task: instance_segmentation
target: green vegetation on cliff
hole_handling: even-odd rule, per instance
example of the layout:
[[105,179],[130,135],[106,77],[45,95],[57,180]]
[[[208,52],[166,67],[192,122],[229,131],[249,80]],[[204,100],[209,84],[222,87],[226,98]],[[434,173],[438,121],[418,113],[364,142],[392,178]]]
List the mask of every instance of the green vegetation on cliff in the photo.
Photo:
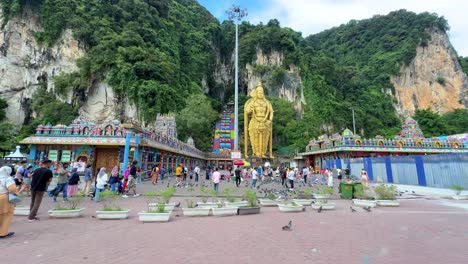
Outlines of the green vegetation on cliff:
[[[52,45],[58,40],[64,29],[70,28],[86,50],[86,55],[77,61],[79,72],[55,76],[55,96],[61,97],[72,91],[73,99],[70,105],[52,101],[53,106],[74,116],[90,85],[103,80],[113,87],[119,99],[127,97],[138,106],[140,118],[152,122],[157,113],[178,112],[179,138],[184,141],[192,135],[197,146],[204,150],[210,149],[213,124],[216,119],[213,110],[233,95],[233,79],[232,72],[235,26],[229,21],[219,23],[208,11],[193,0],[0,0],[5,23],[28,6],[37,13],[45,31],[36,32],[36,38],[46,45]],[[445,31],[449,28],[445,19],[429,13],[417,14],[400,9],[387,15],[348,23],[305,38],[299,32],[282,27],[275,18],[266,24],[253,25],[245,21],[239,26],[240,46],[240,88],[245,94],[247,89],[245,65],[253,64],[253,72],[262,77],[267,94],[277,94],[282,87],[293,87],[288,73],[295,69],[299,75],[305,101],[302,113],[296,113],[291,103],[283,99],[271,98],[275,109],[274,144],[276,150],[285,147],[303,149],[310,139],[324,133],[335,133],[352,127],[351,107],[355,109],[357,131],[365,137],[372,137],[378,134],[390,137],[400,130],[400,120],[394,108],[393,88],[389,76],[398,74],[400,67],[412,61],[418,45],[427,45],[431,31]],[[37,112],[41,123],[46,120],[64,122],[70,117],[56,119],[44,101],[35,99],[31,108]],[[282,60],[281,65],[255,65],[258,50],[267,55],[277,52]],[[461,128],[447,121],[446,131],[439,127],[440,135],[443,131],[459,133]],[[225,63],[227,76],[214,76],[216,69],[222,68]],[[468,72],[468,59],[460,57],[460,62],[465,72]],[[453,120],[464,120],[465,112],[455,112]],[[297,88],[295,101],[300,101],[301,93]],[[228,77],[227,84],[218,81]],[[201,96],[206,92],[212,99]],[[204,107],[197,108],[196,102]],[[247,98],[241,95],[241,102]],[[239,120],[242,128],[242,115]]]

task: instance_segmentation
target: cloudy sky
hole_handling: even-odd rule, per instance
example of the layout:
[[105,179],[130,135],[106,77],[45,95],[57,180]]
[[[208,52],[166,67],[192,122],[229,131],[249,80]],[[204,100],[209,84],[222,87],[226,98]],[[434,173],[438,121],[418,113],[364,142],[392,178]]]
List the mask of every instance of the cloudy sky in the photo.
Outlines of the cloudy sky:
[[423,12],[433,12],[445,17],[448,21],[450,26],[449,36],[452,43],[459,55],[468,56],[468,1],[464,0],[351,0],[197,0],[204,6],[215,16],[221,21],[226,19],[225,11],[233,4],[239,5],[243,8],[247,8],[249,14],[246,19],[252,23],[267,22],[272,18],[278,19],[282,25],[301,32],[305,36],[345,23],[352,19],[360,19],[369,18],[377,14],[383,15],[395,10],[404,9],[418,13]]

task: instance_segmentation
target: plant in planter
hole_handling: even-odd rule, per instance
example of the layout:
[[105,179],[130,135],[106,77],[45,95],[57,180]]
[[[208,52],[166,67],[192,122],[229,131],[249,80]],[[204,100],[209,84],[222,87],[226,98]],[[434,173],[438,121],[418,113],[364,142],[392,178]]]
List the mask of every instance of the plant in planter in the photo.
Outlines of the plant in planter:
[[[238,206],[225,205],[225,201],[221,197],[220,202],[217,207],[213,207],[212,210],[214,216],[226,216],[235,215],[237,214]],[[224,203],[224,207],[223,205]]]
[[451,198],[458,200],[463,200],[468,199],[468,196],[466,195],[460,195],[461,193],[464,189],[464,187],[456,184],[453,184],[451,187],[451,189],[455,191],[455,195]]
[[259,200],[260,204],[263,206],[277,206],[280,201],[279,201],[277,196],[271,191],[268,191],[266,198],[260,199]]
[[148,192],[142,195],[146,198],[147,207],[147,210],[142,212],[138,213],[139,217],[139,221],[144,222],[165,222],[169,221],[171,212],[166,209],[166,204],[164,198],[159,200],[161,201],[156,203],[155,197],[159,194],[155,192]]
[[81,216],[85,208],[80,208],[78,207],[84,197],[80,195],[77,195],[73,197],[69,197],[68,202],[58,202],[56,206],[56,208],[49,210],[48,213],[50,217],[61,218],[70,218],[77,217]]
[[290,202],[292,203],[282,204],[278,204],[278,207],[280,211],[285,212],[300,212],[305,210],[305,208],[303,205],[299,204],[294,201]]
[[195,207],[195,204],[193,200],[191,199],[186,199],[185,201],[186,203],[186,207],[183,207],[182,209],[184,216],[208,216],[210,212],[211,208],[209,207]]
[[[154,192],[145,193],[147,194],[151,194],[155,196],[160,195],[162,199],[162,201],[159,201],[161,202],[165,204],[165,210],[167,211],[171,211],[174,209],[175,205],[175,203],[171,203],[170,201],[176,191],[177,190],[173,187],[162,190],[158,193]],[[159,203],[154,202],[149,204],[152,210],[155,210]]]
[[242,199],[236,198],[234,197],[233,193],[238,192],[238,189],[236,188],[232,189],[228,188],[224,188],[226,189],[223,189],[223,193],[226,197],[227,201],[224,202],[224,204],[228,207],[234,207],[245,206],[247,205],[247,201],[243,201]]
[[375,207],[377,204],[375,200],[374,201],[374,197],[369,194],[368,195],[369,189],[366,187],[362,187],[364,188],[358,188],[354,193],[354,197],[356,197],[356,199],[353,199],[353,203],[358,206],[369,207]]
[[[20,204],[16,204],[14,210],[14,215],[21,216],[25,216],[29,215],[30,211],[30,207],[25,205]],[[24,198],[27,196],[24,194],[20,194],[19,196],[21,199],[21,201],[24,201]]]
[[[212,190],[211,191],[204,187],[201,187],[200,189],[202,198],[202,202],[197,202],[198,207],[203,208],[208,208],[210,209],[214,207],[217,207],[218,202],[208,202],[208,198],[211,194],[214,197],[218,197],[216,196],[218,195],[216,191]],[[216,199],[218,198],[214,198]]]
[[247,200],[248,204],[247,206],[242,206],[238,208],[238,214],[240,215],[251,214],[255,214],[260,213],[260,207],[256,205],[257,195],[255,191],[249,190],[245,190],[243,196],[246,200]]
[[317,201],[324,201],[326,203],[327,201],[333,193],[333,188],[328,186],[325,186],[325,187],[318,191],[314,196]]
[[128,218],[130,210],[128,209],[123,209],[118,205],[117,200],[120,196],[118,193],[107,190],[105,191],[100,193],[100,194],[103,198],[103,207],[101,210],[97,210],[96,213],[96,217],[99,219],[124,219]]
[[313,200],[312,197],[312,189],[310,188],[306,188],[302,190],[301,190],[296,199],[293,199],[294,202],[299,204],[302,205],[307,206],[311,205]]
[[377,202],[376,200],[377,205],[382,206],[399,206],[399,202],[395,199],[397,191],[397,187],[393,185],[387,185],[383,184],[374,188],[374,190],[377,195]]

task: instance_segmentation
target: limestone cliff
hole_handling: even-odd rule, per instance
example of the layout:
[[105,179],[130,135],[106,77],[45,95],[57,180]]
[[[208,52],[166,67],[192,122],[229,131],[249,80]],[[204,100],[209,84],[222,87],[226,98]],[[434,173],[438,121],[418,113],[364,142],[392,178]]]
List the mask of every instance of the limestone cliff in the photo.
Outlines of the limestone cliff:
[[[46,85],[49,92],[54,89],[53,78],[59,74],[77,71],[76,60],[84,55],[85,51],[74,38],[71,30],[66,30],[53,47],[46,47],[37,42],[34,36],[34,32],[43,30],[38,18],[29,8],[25,8],[24,12],[19,16],[12,18],[0,32],[0,95],[8,102],[7,115],[7,121],[17,125],[22,125],[27,115],[35,115],[30,113],[29,106],[34,93],[40,85]],[[133,117],[137,115],[136,109],[131,105],[119,111],[117,106],[120,105],[111,89],[103,83],[96,81],[86,92],[86,99],[80,108],[80,114],[90,119],[97,121],[107,119]],[[71,93],[63,98],[71,103]],[[2,14],[0,8],[0,25],[2,22]]]
[[400,75],[391,77],[391,81],[395,88],[395,96],[397,100],[396,106],[398,113],[404,116],[412,115],[416,109],[425,109],[430,108],[440,113],[448,112],[458,108],[464,108],[468,107],[468,80],[457,59],[456,53],[449,41],[447,34],[436,31],[431,33],[431,40],[426,47],[420,46],[417,49],[416,56],[409,65],[401,68]]

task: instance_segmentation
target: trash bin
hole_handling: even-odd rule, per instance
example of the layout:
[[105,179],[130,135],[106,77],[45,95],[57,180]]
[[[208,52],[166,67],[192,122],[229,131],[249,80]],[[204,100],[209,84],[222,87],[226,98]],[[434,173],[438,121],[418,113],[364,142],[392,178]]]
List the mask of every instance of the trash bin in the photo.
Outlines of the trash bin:
[[353,189],[352,194],[353,198],[355,198],[355,195],[354,195],[357,191],[361,190],[359,191],[363,191],[363,186],[361,182],[355,182],[351,185],[353,185]]
[[353,184],[345,183],[346,182],[341,182],[339,187],[341,191],[341,198],[344,199],[352,199],[353,197],[353,188],[354,188]]

